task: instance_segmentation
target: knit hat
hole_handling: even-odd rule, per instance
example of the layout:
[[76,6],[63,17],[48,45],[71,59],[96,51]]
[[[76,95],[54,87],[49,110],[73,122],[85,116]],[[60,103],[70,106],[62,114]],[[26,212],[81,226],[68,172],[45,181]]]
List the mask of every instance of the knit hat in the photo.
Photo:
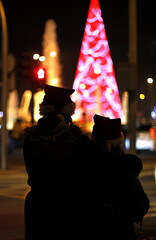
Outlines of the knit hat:
[[45,85],[45,95],[43,101],[40,105],[40,115],[44,115],[50,113],[60,113],[65,114],[70,116],[74,113],[75,107],[75,103],[71,101],[70,95],[75,91],[74,89],[70,89],[58,87],[51,86],[49,85]]
[[121,131],[121,119],[119,118],[115,119],[111,119],[107,117],[105,117],[95,114],[94,117],[94,124],[92,133],[92,137],[94,140],[103,139],[105,142],[108,148],[112,146],[118,146],[124,143],[124,137],[122,132]]

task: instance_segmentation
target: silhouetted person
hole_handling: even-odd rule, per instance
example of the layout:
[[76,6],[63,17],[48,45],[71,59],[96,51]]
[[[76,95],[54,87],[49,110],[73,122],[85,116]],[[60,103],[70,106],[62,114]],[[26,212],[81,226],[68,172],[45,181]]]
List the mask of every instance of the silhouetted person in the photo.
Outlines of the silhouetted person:
[[25,206],[25,219],[26,231],[25,238],[26,240],[45,239],[62,239],[66,237],[69,239],[76,239],[81,234],[85,224],[86,215],[84,211],[86,204],[84,203],[85,183],[85,169],[86,149],[89,139],[81,133],[80,129],[72,123],[71,116],[74,113],[75,105],[71,100],[70,95],[75,91],[72,89],[67,89],[45,85],[45,95],[43,101],[40,106],[40,114],[44,116],[38,121],[37,125],[26,129],[24,141],[24,157],[26,168],[28,175],[28,183],[31,188],[31,190],[26,197]]
[[149,201],[147,196],[143,189],[138,177],[142,169],[142,162],[138,157],[132,154],[125,154],[123,146],[124,142],[124,138],[121,129],[121,119],[111,119],[98,115],[94,115],[94,124],[91,138],[94,144],[95,149],[92,158],[97,159],[93,171],[94,178],[93,183],[93,208],[92,208],[95,221],[94,233],[97,239],[122,240],[135,240],[134,223],[142,223],[143,218],[149,208]]

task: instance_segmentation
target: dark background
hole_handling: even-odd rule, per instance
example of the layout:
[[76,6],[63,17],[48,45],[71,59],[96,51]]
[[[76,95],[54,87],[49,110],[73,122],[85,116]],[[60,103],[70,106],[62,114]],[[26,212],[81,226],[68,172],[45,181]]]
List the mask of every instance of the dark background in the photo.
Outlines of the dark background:
[[[8,23],[9,39],[9,52],[15,54],[18,65],[20,54],[24,52],[30,51],[42,53],[42,38],[44,31],[45,24],[48,19],[54,19],[57,25],[57,32],[58,42],[60,49],[60,58],[63,68],[62,73],[63,83],[65,87],[72,87],[73,83],[78,59],[84,31],[85,24],[87,17],[89,8],[90,0],[64,0],[58,1],[51,0],[37,1],[29,0],[25,1],[15,0],[12,1],[8,0],[3,1]],[[139,83],[143,83],[148,75],[155,77],[156,53],[156,30],[155,7],[155,0],[137,0],[138,36],[138,54],[139,76]],[[117,62],[128,62],[128,0],[121,0],[117,1],[113,0],[99,0],[110,48],[111,54],[115,67]],[[20,79],[17,73],[17,85],[20,93],[21,92],[30,85]]]

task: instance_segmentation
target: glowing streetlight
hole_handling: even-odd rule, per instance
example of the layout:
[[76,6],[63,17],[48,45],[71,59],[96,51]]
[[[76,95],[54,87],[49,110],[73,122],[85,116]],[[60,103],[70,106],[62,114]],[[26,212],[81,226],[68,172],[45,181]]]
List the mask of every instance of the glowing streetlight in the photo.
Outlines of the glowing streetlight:
[[153,78],[149,78],[151,77],[147,78],[147,82],[148,84],[152,84],[153,82]]
[[40,56],[38,55],[40,54],[35,53],[33,56],[34,61],[35,60],[38,60]]
[[39,59],[40,62],[44,62],[45,60],[45,56],[40,56]]
[[145,96],[142,92],[139,96],[140,99],[143,100],[145,99]]

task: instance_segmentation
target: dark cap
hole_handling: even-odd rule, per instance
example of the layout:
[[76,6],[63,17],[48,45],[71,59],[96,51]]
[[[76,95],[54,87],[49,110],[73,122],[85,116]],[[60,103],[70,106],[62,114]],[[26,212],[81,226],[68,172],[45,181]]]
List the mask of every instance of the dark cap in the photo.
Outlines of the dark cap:
[[[73,103],[70,97],[70,95],[76,90],[72,89],[64,88],[47,85],[45,85],[45,95],[43,101],[40,105],[40,107],[41,115],[44,115],[45,111],[45,110],[49,112],[50,111],[52,112],[61,113],[61,110],[66,106],[64,105],[68,105],[69,108],[71,103],[72,105]],[[43,111],[43,114],[42,113]]]
[[113,140],[117,139],[121,137],[121,120],[120,118],[114,119],[110,119],[110,118],[95,114],[94,117],[94,122],[95,124],[93,128],[93,132],[92,134],[101,137],[99,136],[103,136],[108,140]]

